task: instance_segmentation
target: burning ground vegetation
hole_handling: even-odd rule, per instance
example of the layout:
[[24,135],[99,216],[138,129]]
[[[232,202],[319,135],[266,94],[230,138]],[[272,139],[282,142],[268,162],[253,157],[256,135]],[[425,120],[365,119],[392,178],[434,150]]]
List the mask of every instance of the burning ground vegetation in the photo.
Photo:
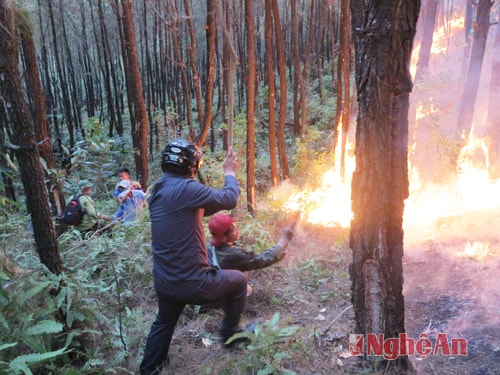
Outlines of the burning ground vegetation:
[[[433,341],[443,332],[449,338],[462,338],[467,340],[467,355],[432,355],[425,359],[411,358],[415,368],[422,374],[498,374],[500,366],[500,293],[498,289],[498,281],[500,266],[500,244],[497,230],[500,220],[497,210],[486,210],[466,215],[443,218],[434,222],[434,235],[424,242],[407,247],[404,263],[405,286],[406,326],[409,336],[418,338],[423,332]],[[477,238],[482,240],[473,242],[472,238]]]
[[[302,222],[298,226],[296,235],[288,250],[288,255],[282,262],[267,269],[249,272],[249,281],[253,289],[243,316],[243,323],[259,321],[257,336],[252,336],[252,347],[245,349],[225,350],[217,339],[217,332],[223,314],[221,309],[211,308],[204,310],[186,309],[176,329],[170,352],[170,364],[163,374],[257,374],[260,369],[261,373],[318,375],[371,373],[384,374],[392,372],[361,361],[359,357],[352,356],[349,349],[349,337],[355,325],[350,299],[350,282],[348,271],[351,255],[348,245],[348,228],[328,227]],[[442,344],[439,352],[422,357],[417,352],[409,357],[417,374],[497,374],[500,367],[500,331],[499,318],[500,294],[497,287],[500,243],[494,234],[483,231],[485,242],[470,242],[463,226],[478,227],[478,216],[452,217],[436,221],[434,237],[419,243],[409,242],[404,259],[406,322],[407,335],[416,342],[425,334],[435,349],[438,336],[445,334],[450,343],[452,339],[466,339],[466,355],[447,355]],[[497,227],[499,218],[492,212],[483,212],[481,217],[493,228]]]
[[[500,235],[497,228],[500,224],[500,180],[489,177],[486,159],[487,150],[482,140],[470,135],[469,141],[460,154],[458,171],[431,181],[422,179],[417,168],[410,166],[410,196],[405,202],[404,228],[405,232],[404,283],[407,335],[417,343],[421,339],[428,339],[433,349],[428,355],[416,351],[409,358],[418,374],[500,374],[500,293],[497,288],[500,265]],[[350,200],[350,181],[344,182],[334,170],[328,170],[314,188],[297,190],[292,186],[282,186],[280,191],[274,193],[277,200],[287,197],[285,207],[302,213],[302,220],[309,225],[303,226],[300,241],[293,246],[297,249],[310,249],[299,252],[311,262],[319,263],[318,259],[329,259],[332,269],[331,278],[334,285],[343,285],[343,294],[349,296],[350,284],[347,273],[350,255],[346,239],[338,231],[327,229],[343,227],[347,234],[351,211],[345,202]],[[346,296],[345,300],[332,299],[329,309],[335,311],[332,328],[317,331],[332,334],[320,336],[314,348],[307,355],[319,351],[327,357],[314,371],[297,371],[304,374],[341,373],[358,373],[364,366],[350,356],[346,347],[349,343],[345,338],[354,327],[353,314],[348,308],[350,300]],[[313,292],[308,300],[320,305],[323,301]],[[346,277],[339,283],[339,275]],[[332,264],[333,259],[343,261]],[[329,248],[327,244],[336,244]]]

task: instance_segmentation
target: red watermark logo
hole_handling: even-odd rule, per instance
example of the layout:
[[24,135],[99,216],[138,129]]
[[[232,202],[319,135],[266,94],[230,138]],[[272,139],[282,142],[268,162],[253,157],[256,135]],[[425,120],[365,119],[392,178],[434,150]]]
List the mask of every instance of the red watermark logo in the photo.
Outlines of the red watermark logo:
[[409,337],[404,333],[399,334],[399,337],[385,339],[383,334],[376,334],[370,333],[366,335],[358,334],[349,334],[349,351],[352,356],[360,356],[364,355],[371,356],[381,356],[387,360],[394,360],[401,356],[419,356],[422,360],[431,355],[456,356],[467,356],[467,340],[463,338],[453,338],[449,339],[446,333],[438,333],[434,342],[429,339],[427,334],[422,333],[417,340]]

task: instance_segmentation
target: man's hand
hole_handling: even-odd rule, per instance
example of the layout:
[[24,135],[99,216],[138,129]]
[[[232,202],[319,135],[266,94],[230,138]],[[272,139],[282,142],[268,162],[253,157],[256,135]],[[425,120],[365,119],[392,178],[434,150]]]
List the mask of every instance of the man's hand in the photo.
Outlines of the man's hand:
[[236,155],[233,151],[233,147],[231,146],[228,151],[227,155],[224,162],[223,167],[224,175],[230,175],[234,177],[236,176],[236,172],[238,168],[239,164]]
[[285,228],[282,233],[282,236],[286,236],[289,241],[290,241],[293,239],[294,235],[294,230],[296,225],[296,221],[294,221],[291,223],[286,227]]
[[277,245],[281,246],[283,250],[285,250],[291,240],[293,239],[294,235],[294,230],[296,223],[296,221],[291,222],[287,227],[285,227],[278,241]]

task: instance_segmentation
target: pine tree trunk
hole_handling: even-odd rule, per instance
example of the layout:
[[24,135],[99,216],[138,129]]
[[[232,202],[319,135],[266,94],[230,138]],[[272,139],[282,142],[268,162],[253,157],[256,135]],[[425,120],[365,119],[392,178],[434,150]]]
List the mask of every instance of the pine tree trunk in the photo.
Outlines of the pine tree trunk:
[[54,56],[56,67],[57,76],[58,76],[63,104],[65,118],[69,135],[70,145],[72,149],[75,145],[75,139],[74,132],[75,128],[68,85],[65,73],[63,69],[62,58],[60,52],[60,47],[57,38],[57,33],[56,24],[52,2],[54,0],[48,0],[47,2],[49,13],[49,18],[51,30]]
[[290,0],[291,14],[291,44],[292,50],[293,72],[293,103],[294,125],[294,137],[302,137],[304,125],[301,121],[300,114],[301,106],[300,97],[304,97],[303,81],[301,77],[300,51],[299,47],[300,47],[297,10],[297,0]]
[[[207,49],[206,72],[207,79],[206,88],[205,107],[202,131],[200,135],[195,138],[196,144],[199,145],[203,144],[211,127],[212,121],[214,89],[215,81],[215,52],[216,30],[216,0],[207,0],[207,16],[206,31]],[[215,140],[212,132],[211,144],[213,148]]]
[[279,178],[277,162],[276,124],[275,113],[276,89],[274,61],[274,49],[275,47],[273,43],[273,27],[272,0],[265,0],[265,49],[266,47],[265,62],[267,75],[268,97],[268,103],[269,141],[270,155],[271,177],[273,186],[277,187],[279,182]]
[[[41,157],[45,160],[47,168],[45,172],[47,189],[49,193],[53,216],[61,217],[65,206],[65,199],[60,185],[57,179],[56,167],[56,161],[53,150],[47,118],[45,98],[41,84],[37,62],[35,46],[31,32],[31,27],[20,26],[20,34],[24,60],[26,68],[26,80],[28,95],[32,98],[33,108],[33,120],[36,139],[38,143],[37,147]],[[63,233],[66,229],[65,224],[59,223],[58,234]]]
[[20,75],[18,68],[18,55],[19,47],[16,35],[15,23],[12,10],[6,0],[0,0],[0,52],[0,97],[4,99],[7,116],[12,125],[11,139],[19,165],[26,199],[27,210],[31,215],[37,252],[42,263],[53,273],[60,274],[63,268],[57,245],[56,235],[50,212],[47,192],[45,188],[43,170],[40,160],[33,125],[29,120],[27,105],[24,100]]
[[[340,44],[338,57],[337,78],[338,95],[336,112],[336,134],[340,133],[341,137],[341,151],[340,149],[341,161],[340,166],[341,176],[344,177],[345,171],[345,161],[347,136],[349,129],[350,107],[350,90],[351,64],[350,51],[351,47],[350,28],[351,19],[349,7],[349,0],[341,0],[340,12]],[[333,147],[336,147],[336,142]]]
[[491,177],[495,179],[500,178],[500,111],[497,109],[500,102],[500,26],[497,24],[494,44],[490,79],[489,102],[488,112],[486,124],[486,129],[485,133],[488,144],[489,160],[489,172]]
[[429,66],[429,63],[431,51],[436,20],[437,11],[439,0],[426,0],[422,8],[422,20],[420,21],[422,24],[422,33],[421,42],[418,61],[416,66],[415,81],[419,81],[425,74]]
[[201,84],[199,75],[196,64],[196,34],[195,30],[194,25],[191,18],[191,9],[188,0],[184,0],[184,5],[188,27],[189,34],[190,38],[190,45],[188,48],[189,63],[190,65],[192,78],[193,82],[192,83],[195,94],[196,101],[196,105],[198,116],[198,121],[200,129],[201,130],[204,115],[203,114],[203,107],[201,91]]
[[127,79],[130,83],[126,86],[131,91],[131,95],[128,96],[132,98],[134,105],[136,122],[132,127],[132,135],[133,145],[136,152],[134,153],[137,176],[142,186],[147,186],[149,170],[148,163],[148,149],[147,145],[148,137],[148,121],[142,88],[142,81],[139,67],[135,37],[132,8],[132,4],[130,0],[121,0],[123,15],[123,26],[125,41],[125,49],[124,53],[127,57],[127,62],[129,67]]
[[247,40],[248,71],[247,76],[247,147],[246,151],[247,155],[246,165],[247,183],[247,209],[249,213],[254,214],[256,210],[255,177],[255,102],[256,62],[255,49],[256,45],[255,40],[254,9],[253,0],[245,0],[245,20]]
[[472,125],[475,103],[479,86],[482,67],[490,23],[490,12],[493,2],[490,0],[478,0],[476,11],[476,21],[474,24],[474,35],[471,50],[471,54],[468,67],[464,90],[462,95],[457,124],[455,131],[456,140],[458,144],[457,150],[463,146],[468,138]]
[[[405,0],[398,2],[383,2],[371,0],[351,0],[352,29],[356,58],[356,73],[357,97],[359,108],[356,132],[356,167],[352,182],[352,206],[353,216],[350,233],[350,245],[353,255],[350,271],[352,286],[352,299],[355,315],[357,334],[384,334],[386,338],[393,338],[405,332],[404,319],[403,272],[403,223],[404,201],[408,196],[408,123],[409,95],[412,89],[412,84],[409,69],[412,50],[420,4],[419,0]],[[410,367],[408,357],[400,357],[398,361],[389,361],[388,365]]]
[[279,85],[280,92],[279,103],[278,143],[278,151],[280,163],[282,179],[284,180],[288,179],[290,174],[289,169],[288,158],[286,153],[285,132],[287,107],[286,61],[284,43],[285,43],[280,18],[277,0],[272,0],[272,5],[274,24],[274,28],[276,45],[278,61]]

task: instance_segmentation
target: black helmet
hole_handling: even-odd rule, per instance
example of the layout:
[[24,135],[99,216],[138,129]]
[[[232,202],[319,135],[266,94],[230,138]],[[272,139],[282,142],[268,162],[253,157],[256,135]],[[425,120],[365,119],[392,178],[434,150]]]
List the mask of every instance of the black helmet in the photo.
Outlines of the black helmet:
[[203,153],[200,148],[193,143],[183,139],[178,139],[168,143],[162,153],[162,170],[172,165],[176,170],[180,170],[184,174],[194,175],[201,166],[203,159]]

